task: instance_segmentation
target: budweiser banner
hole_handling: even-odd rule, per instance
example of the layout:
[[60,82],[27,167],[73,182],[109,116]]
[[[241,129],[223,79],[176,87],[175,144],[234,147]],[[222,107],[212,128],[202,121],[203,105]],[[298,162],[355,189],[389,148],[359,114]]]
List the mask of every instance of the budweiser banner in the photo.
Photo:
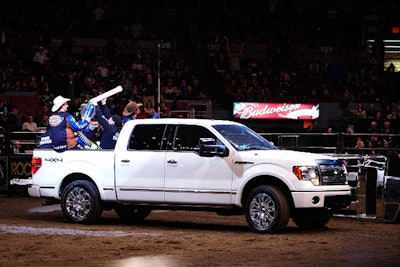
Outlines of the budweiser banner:
[[319,105],[310,104],[292,103],[268,103],[246,102],[234,102],[233,109],[233,114],[234,118],[239,119],[269,119],[274,120],[278,119],[295,120],[313,120],[319,118]]

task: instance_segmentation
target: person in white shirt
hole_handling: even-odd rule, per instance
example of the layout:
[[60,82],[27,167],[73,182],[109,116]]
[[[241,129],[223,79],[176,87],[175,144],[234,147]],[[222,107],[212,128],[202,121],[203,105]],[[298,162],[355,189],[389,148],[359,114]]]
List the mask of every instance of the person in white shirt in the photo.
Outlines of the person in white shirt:
[[28,115],[28,117],[27,121],[25,121],[22,125],[22,130],[25,131],[36,132],[38,131],[38,127],[36,121],[35,123],[32,115]]

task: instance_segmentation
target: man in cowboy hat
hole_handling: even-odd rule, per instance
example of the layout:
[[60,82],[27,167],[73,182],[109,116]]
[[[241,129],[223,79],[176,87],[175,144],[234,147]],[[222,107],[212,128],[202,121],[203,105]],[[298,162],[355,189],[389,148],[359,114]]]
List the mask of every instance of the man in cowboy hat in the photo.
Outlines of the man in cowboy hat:
[[141,109],[139,108],[143,106],[143,104],[142,103],[138,103],[133,101],[129,101],[129,102],[125,107],[122,114],[124,117],[123,123],[124,125],[127,121],[135,119],[139,119],[140,117]]
[[84,129],[89,123],[93,114],[94,106],[89,109],[85,115],[80,121],[76,121],[75,119],[68,111],[69,104],[68,103],[71,99],[62,97],[61,94],[54,99],[53,103],[52,112],[55,112],[49,118],[49,125],[48,129],[41,138],[44,142],[39,143],[45,148],[51,147],[58,152],[62,152],[68,149],[71,149],[77,147],[77,139],[75,136],[74,131],[80,131]]

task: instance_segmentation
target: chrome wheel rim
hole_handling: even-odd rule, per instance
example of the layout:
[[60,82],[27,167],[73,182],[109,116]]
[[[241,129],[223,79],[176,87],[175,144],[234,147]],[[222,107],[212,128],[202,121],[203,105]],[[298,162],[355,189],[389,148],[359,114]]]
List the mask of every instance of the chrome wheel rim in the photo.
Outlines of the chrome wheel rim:
[[92,208],[92,200],[90,195],[85,189],[78,187],[70,191],[67,195],[65,199],[65,208],[70,217],[71,217],[75,220],[81,220],[85,219],[91,210]]
[[268,194],[263,193],[259,193],[255,195],[250,203],[249,210],[249,214],[252,221],[255,226],[259,229],[266,229],[272,225],[275,220],[276,214],[275,202],[273,200]]

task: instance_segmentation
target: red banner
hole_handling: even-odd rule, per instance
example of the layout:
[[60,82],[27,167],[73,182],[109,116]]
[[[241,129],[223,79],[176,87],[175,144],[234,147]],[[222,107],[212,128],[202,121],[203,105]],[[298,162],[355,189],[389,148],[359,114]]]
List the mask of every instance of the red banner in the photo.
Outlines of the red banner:
[[319,118],[319,105],[310,104],[292,103],[267,103],[245,102],[234,102],[233,109],[233,114],[234,118],[239,119],[269,119],[274,120],[278,119],[295,120],[314,120]]

